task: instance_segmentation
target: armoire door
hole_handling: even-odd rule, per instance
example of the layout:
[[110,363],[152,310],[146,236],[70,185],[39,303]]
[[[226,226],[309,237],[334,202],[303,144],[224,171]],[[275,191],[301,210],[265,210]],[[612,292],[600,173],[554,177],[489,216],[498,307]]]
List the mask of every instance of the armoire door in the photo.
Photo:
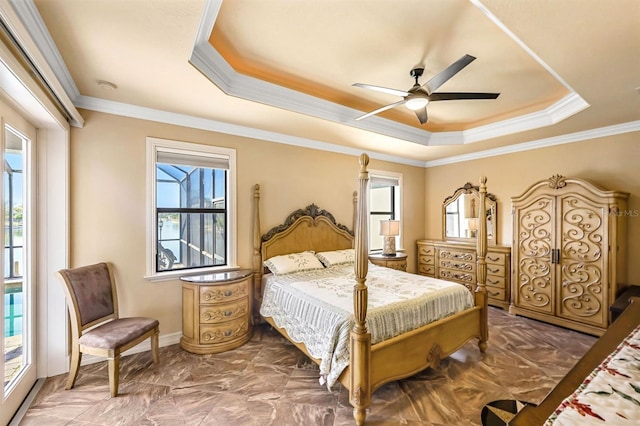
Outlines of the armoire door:
[[556,197],[547,195],[540,195],[518,209],[514,211],[515,231],[513,248],[512,252],[515,275],[513,281],[513,303],[517,306],[531,311],[553,315],[555,310],[554,306],[555,278],[557,272],[550,260],[555,246],[556,222]]
[[558,197],[558,243],[555,267],[560,269],[560,281],[556,287],[558,304],[556,315],[563,318],[606,328],[608,320],[608,302],[607,290],[602,284],[608,282],[608,255],[609,249],[607,241],[608,229],[608,205],[591,199],[581,194],[574,193]]

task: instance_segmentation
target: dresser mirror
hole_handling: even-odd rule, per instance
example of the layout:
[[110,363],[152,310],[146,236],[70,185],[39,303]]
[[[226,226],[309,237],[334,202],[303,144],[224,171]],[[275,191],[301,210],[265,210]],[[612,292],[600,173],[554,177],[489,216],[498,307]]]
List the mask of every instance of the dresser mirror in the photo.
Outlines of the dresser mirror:
[[[457,189],[452,195],[447,197],[443,203],[443,239],[448,240],[475,241],[477,233],[479,201],[480,203],[479,187],[475,186],[470,183],[466,183],[463,187]],[[496,198],[493,194],[486,193],[485,203],[487,220],[487,239],[489,244],[496,244],[497,205]]]

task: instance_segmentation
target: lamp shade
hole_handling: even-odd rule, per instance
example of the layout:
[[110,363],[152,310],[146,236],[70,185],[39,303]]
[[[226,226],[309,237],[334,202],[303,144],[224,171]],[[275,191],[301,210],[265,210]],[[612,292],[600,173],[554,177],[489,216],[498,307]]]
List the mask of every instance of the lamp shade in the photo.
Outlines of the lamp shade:
[[400,227],[400,221],[396,220],[380,220],[380,236],[390,236],[394,237],[399,235]]

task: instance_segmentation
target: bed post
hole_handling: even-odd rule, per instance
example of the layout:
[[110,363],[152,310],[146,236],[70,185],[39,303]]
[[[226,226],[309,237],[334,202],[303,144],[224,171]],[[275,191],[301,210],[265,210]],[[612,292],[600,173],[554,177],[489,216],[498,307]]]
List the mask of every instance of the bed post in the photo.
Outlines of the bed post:
[[487,192],[486,185],[487,179],[484,175],[480,180],[479,192],[480,200],[478,224],[479,224],[477,243],[477,281],[475,297],[475,305],[482,307],[480,322],[480,329],[479,348],[482,353],[486,352],[488,337],[488,310],[486,285],[487,267],[485,258],[487,253],[487,231],[486,196]]
[[350,333],[350,376],[349,399],[353,409],[353,415],[357,425],[363,425],[366,417],[366,408],[370,405],[371,395],[370,370],[371,348],[371,337],[367,330],[365,321],[367,313],[368,297],[368,291],[365,283],[368,270],[368,194],[367,187],[369,179],[367,168],[370,159],[365,153],[359,157],[360,171],[358,179],[359,189],[357,216],[355,227],[355,272],[356,282],[353,295],[354,301],[354,326]]
[[[354,190],[353,195],[353,210],[352,229],[354,233],[355,231],[358,214],[358,203],[357,205],[358,197],[358,192]],[[355,245],[355,240],[354,243]]]
[[255,308],[253,314],[256,321],[259,319],[259,310],[262,299],[261,284],[263,272],[261,253],[261,241],[260,218],[259,211],[260,189],[260,185],[256,184],[254,187],[253,224],[253,269],[254,299],[253,304]]

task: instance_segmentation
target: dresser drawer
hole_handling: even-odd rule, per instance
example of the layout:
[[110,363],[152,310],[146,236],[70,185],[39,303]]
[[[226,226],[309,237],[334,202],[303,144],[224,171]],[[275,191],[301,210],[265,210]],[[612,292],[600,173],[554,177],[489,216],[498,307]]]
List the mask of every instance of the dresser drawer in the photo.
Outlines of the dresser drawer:
[[231,320],[238,318],[247,316],[249,309],[249,303],[247,298],[232,302],[223,304],[201,305],[200,308],[200,324],[214,323],[218,323]]
[[506,269],[504,265],[491,264],[487,264],[487,274],[503,277],[507,275],[505,273]]
[[505,301],[506,299],[506,293],[504,288],[487,287],[487,293],[490,299]]
[[506,261],[506,253],[490,252],[486,254],[485,260],[487,264],[496,264],[505,265]]
[[213,325],[200,325],[200,344],[211,344],[222,343],[230,341],[246,336],[249,329],[249,322],[247,318],[241,318],[231,321]]
[[418,266],[418,273],[422,275],[430,276],[431,277],[435,277],[435,265],[424,265],[422,264]]
[[206,303],[210,304],[217,303],[222,303],[246,297],[248,293],[248,286],[246,282],[242,282],[233,284],[210,286],[204,286],[200,288],[200,299],[201,303]]
[[435,247],[432,246],[418,245],[418,256],[435,256]]
[[475,280],[475,274],[462,271],[443,268],[440,268],[438,277],[445,280],[454,281],[466,284],[473,285]]
[[449,260],[440,258],[438,265],[439,269],[440,268],[450,269],[468,273],[475,276],[476,265],[475,263],[455,260]]
[[431,256],[422,256],[422,255],[418,257],[419,265],[421,266],[425,266],[429,265],[434,266],[435,264],[435,257]]
[[440,249],[438,253],[439,260],[446,259],[460,261],[470,262],[475,263],[476,261],[476,253],[474,252],[457,250],[449,249]]
[[491,275],[487,275],[486,281],[486,285],[492,287],[505,289],[506,287],[506,278],[504,277],[497,276]]

